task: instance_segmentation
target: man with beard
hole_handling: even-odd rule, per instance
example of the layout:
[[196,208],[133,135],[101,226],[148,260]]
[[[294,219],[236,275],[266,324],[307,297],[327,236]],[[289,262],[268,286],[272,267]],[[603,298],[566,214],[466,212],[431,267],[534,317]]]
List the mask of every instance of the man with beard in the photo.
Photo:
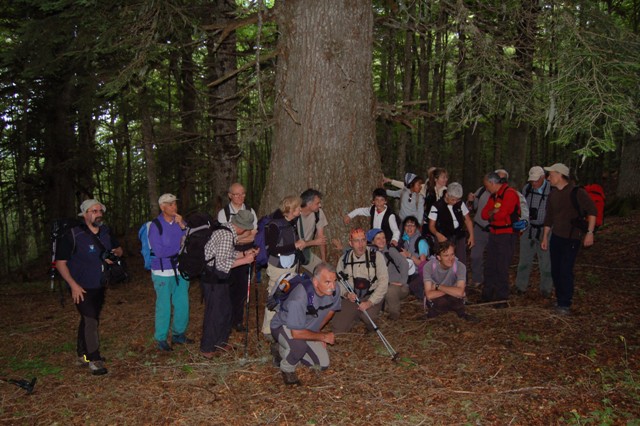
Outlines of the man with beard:
[[108,265],[113,262],[105,257],[112,255],[122,257],[123,251],[118,241],[112,236],[108,227],[102,223],[106,207],[96,199],[88,199],[81,204],[79,216],[83,218],[83,223],[70,229],[61,241],[56,254],[56,267],[61,276],[67,283],[71,292],[72,299],[81,317],[77,338],[77,345],[78,365],[87,366],[93,375],[103,375],[107,373],[103,358],[100,353],[99,340],[99,319],[105,298],[105,278]]

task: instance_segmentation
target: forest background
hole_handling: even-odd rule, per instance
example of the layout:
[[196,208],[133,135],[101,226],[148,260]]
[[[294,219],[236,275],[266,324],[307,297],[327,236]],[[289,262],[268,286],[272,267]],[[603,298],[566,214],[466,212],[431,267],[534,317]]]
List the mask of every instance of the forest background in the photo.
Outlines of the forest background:
[[[247,186],[247,203],[263,214],[273,210],[282,196],[313,187],[324,192],[327,215],[336,219],[352,208],[367,205],[383,174],[401,179],[406,170],[423,175],[431,165],[444,167],[469,192],[480,186],[482,174],[502,166],[510,171],[513,186],[522,186],[529,166],[565,162],[580,182],[601,182],[622,213],[636,204],[639,196],[640,140],[638,109],[640,96],[640,0],[500,0],[369,1],[162,0],[156,1],[20,0],[0,4],[0,182],[0,274],[28,278],[36,260],[49,251],[52,218],[75,216],[81,200],[94,196],[107,205],[107,220],[118,235],[131,234],[157,211],[157,197],[166,191],[178,194],[182,213],[198,210],[215,212],[225,203],[228,184],[238,180]],[[332,220],[334,236],[340,236],[341,224]]]

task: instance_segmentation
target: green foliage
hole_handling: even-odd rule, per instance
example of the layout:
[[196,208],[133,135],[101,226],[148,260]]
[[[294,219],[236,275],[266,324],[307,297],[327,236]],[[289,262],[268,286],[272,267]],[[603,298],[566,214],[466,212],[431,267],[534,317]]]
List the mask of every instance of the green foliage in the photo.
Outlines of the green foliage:
[[32,358],[28,359],[24,358],[12,357],[8,360],[7,366],[14,371],[22,371],[24,374],[37,377],[51,375],[55,375],[61,372],[61,368],[57,366],[54,366],[39,358]]
[[541,338],[538,334],[534,334],[532,335],[524,332],[520,332],[518,335],[518,339],[523,342],[537,343],[541,342]]

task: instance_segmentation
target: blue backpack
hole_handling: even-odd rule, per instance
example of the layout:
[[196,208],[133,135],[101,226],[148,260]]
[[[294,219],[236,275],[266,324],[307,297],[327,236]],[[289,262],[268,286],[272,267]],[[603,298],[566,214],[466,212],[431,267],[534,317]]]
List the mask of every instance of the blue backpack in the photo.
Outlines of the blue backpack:
[[311,280],[306,274],[299,274],[289,273],[279,278],[279,282],[268,296],[266,304],[267,310],[276,311],[279,306],[281,307],[284,302],[295,288],[301,285],[303,286],[307,295],[307,308],[306,315],[317,317],[319,312],[332,306],[332,303],[327,305],[321,306],[317,308],[313,305],[316,293]]
[[157,227],[160,235],[162,235],[163,231],[162,226],[159,220],[156,218],[143,224],[140,228],[138,232],[138,237],[141,243],[141,252],[144,262],[144,268],[147,270],[151,270],[151,261],[155,256],[149,242],[149,228],[153,222]]

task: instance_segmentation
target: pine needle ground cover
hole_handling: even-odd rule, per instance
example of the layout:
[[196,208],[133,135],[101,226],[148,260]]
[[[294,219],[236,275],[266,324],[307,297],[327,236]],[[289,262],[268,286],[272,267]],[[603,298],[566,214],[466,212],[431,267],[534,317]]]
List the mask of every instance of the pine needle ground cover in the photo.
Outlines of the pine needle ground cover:
[[[527,295],[511,297],[509,309],[495,309],[490,305],[469,305],[468,310],[482,321],[477,324],[467,323],[450,314],[427,322],[421,319],[421,305],[411,297],[404,302],[401,319],[393,322],[384,315],[377,324],[400,355],[394,363],[375,333],[365,334],[363,325],[337,338],[336,345],[330,348],[331,368],[325,372],[300,367],[301,386],[285,387],[278,369],[272,367],[268,344],[257,337],[254,301],[251,306],[248,356],[244,355],[244,333],[231,333],[232,351],[211,361],[199,356],[198,344],[177,347],[170,353],[158,353],[153,340],[154,292],[148,275],[135,269],[133,282],[109,290],[101,322],[102,352],[107,359],[108,375],[92,377],[85,368],[74,366],[78,314],[68,298],[63,308],[45,277],[36,282],[0,285],[0,374],[3,379],[38,379],[32,394],[8,382],[0,382],[0,424],[119,424],[295,425],[568,424],[640,424],[640,309],[640,214],[624,218],[610,218],[597,235],[595,247],[580,252],[576,268],[576,292],[573,316],[559,316],[551,310],[552,302],[538,295],[536,269]],[[199,340],[203,308],[197,283],[191,287],[191,319],[188,335]],[[130,254],[132,270],[142,261]],[[469,291],[469,301],[476,301],[479,294]],[[260,297],[264,300],[265,285],[259,285]],[[515,258],[510,272],[515,279]],[[127,252],[136,253],[133,242]]]

